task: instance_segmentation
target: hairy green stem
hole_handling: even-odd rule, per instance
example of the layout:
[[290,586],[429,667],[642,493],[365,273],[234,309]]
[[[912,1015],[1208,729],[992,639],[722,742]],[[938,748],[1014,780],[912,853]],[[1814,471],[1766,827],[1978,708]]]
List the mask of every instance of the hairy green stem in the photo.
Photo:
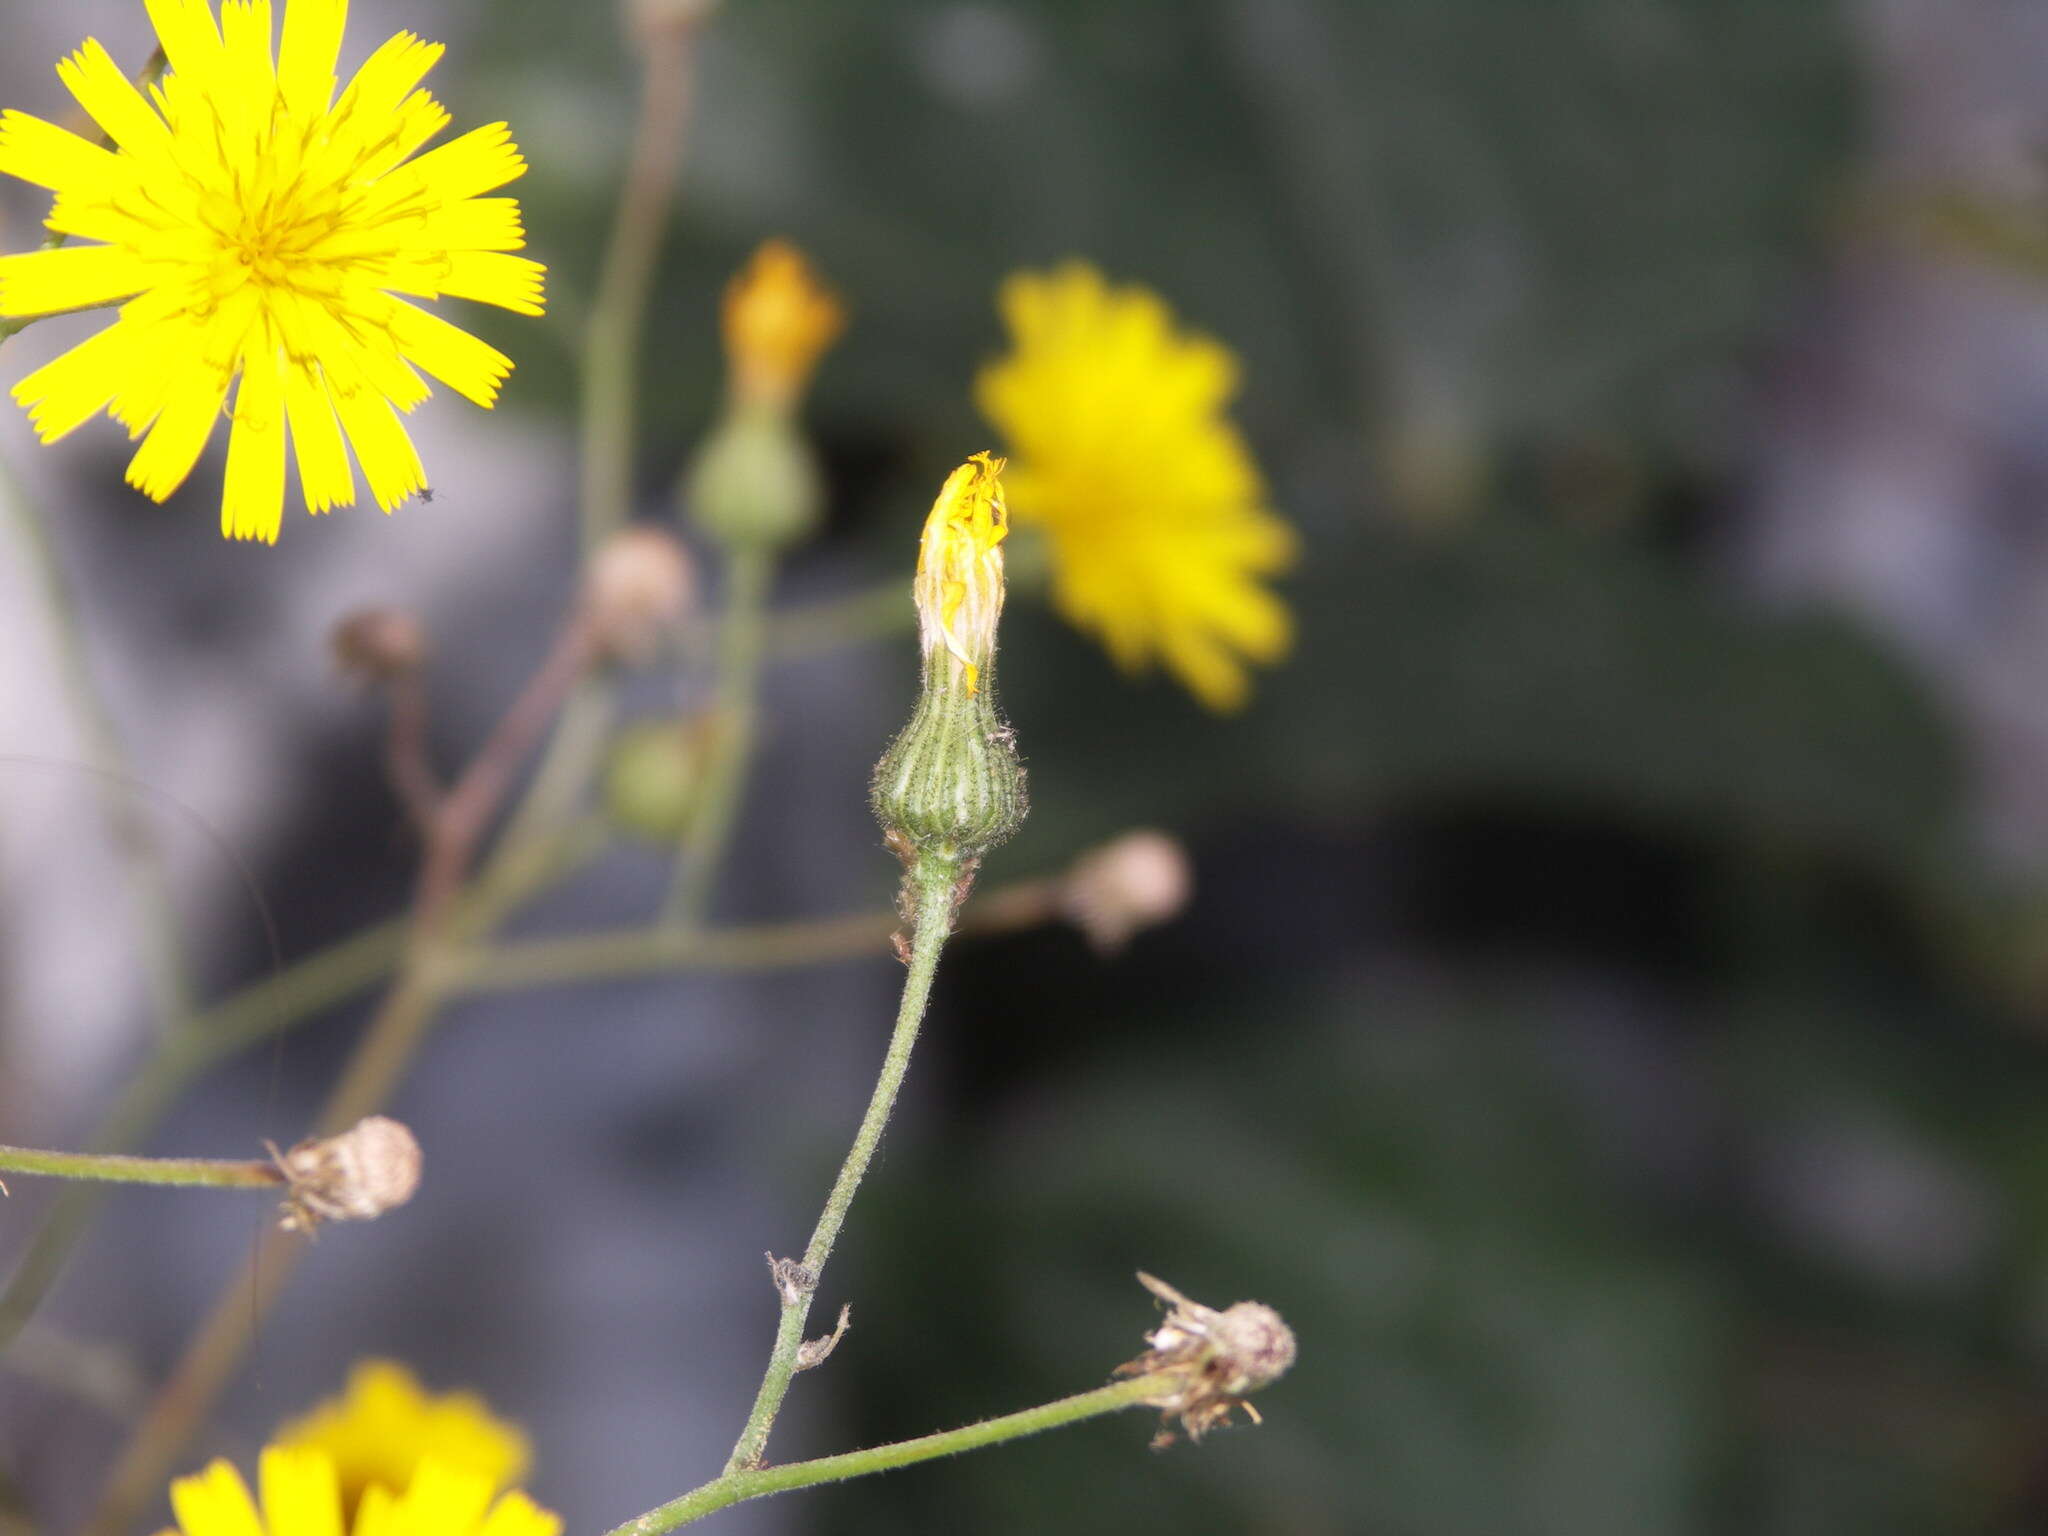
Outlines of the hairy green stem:
[[0,1175],[23,1174],[90,1182],[194,1187],[237,1188],[273,1187],[284,1182],[282,1171],[270,1161],[151,1157],[85,1152],[69,1152],[0,1145]]
[[802,1260],[811,1284],[787,1292],[772,1354],[749,1416],[725,1468],[728,1475],[760,1466],[775,1419],[795,1371],[817,1280],[821,1278],[856,1192],[876,1152],[904,1079],[926,1009],[939,958],[951,926],[956,868],[949,863],[922,861],[909,879],[916,904],[910,954],[898,1015],[879,1077],[851,1147],[830,1192]]
[[717,726],[696,807],[682,836],[677,874],[662,915],[664,922],[679,929],[699,928],[704,922],[714,884],[736,822],[757,732],[758,700],[766,637],[767,603],[777,563],[773,552],[752,545],[733,549],[728,558],[726,601],[720,624],[714,705]]
[[760,1469],[729,1471],[712,1481],[613,1529],[607,1536],[658,1536],[737,1503],[793,1489],[854,1478],[1010,1441],[1139,1405],[1173,1388],[1176,1378],[1165,1374],[1136,1378],[965,1427],[859,1451]]

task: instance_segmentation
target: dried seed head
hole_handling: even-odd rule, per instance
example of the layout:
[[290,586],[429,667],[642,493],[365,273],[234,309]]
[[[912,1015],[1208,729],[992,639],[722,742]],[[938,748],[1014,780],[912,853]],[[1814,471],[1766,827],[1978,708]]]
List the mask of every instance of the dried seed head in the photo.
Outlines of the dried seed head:
[[425,628],[418,616],[404,609],[374,606],[344,616],[332,632],[331,643],[338,666],[345,675],[377,683],[415,673],[426,658],[427,640]]
[[1296,1341],[1290,1328],[1274,1309],[1257,1302],[1239,1302],[1220,1312],[1192,1301],[1154,1276],[1139,1272],[1138,1279],[1172,1309],[1162,1324],[1147,1336],[1148,1353],[1118,1368],[1117,1375],[1171,1375],[1172,1383],[1143,1401],[1162,1410],[1165,1419],[1153,1443],[1156,1449],[1172,1444],[1175,1437],[1168,1425],[1177,1418],[1191,1441],[1199,1441],[1209,1430],[1228,1424],[1231,1411],[1241,1406],[1256,1423],[1259,1415],[1245,1398],[1282,1376],[1296,1360]]
[[648,662],[664,634],[673,630],[685,619],[694,601],[697,583],[694,566],[686,550],[671,536],[653,527],[631,527],[612,536],[593,554],[583,582],[584,612],[594,631],[597,644],[609,658],[631,664]]
[[1078,857],[1062,883],[1059,897],[1062,914],[1083,932],[1096,951],[1110,955],[1122,949],[1137,933],[1172,920],[1186,907],[1193,890],[1192,864],[1180,841],[1162,832],[1148,829],[1129,832]]
[[281,1224],[286,1231],[311,1231],[323,1221],[369,1220],[406,1203],[418,1187],[423,1156],[415,1137],[404,1124],[384,1116],[370,1116],[338,1136],[302,1142],[282,1154],[273,1154],[289,1188]]

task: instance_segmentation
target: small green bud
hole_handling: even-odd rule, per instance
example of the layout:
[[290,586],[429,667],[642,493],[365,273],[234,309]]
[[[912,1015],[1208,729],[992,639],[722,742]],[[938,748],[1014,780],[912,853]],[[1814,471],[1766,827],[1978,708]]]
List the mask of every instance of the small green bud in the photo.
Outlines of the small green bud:
[[639,722],[620,732],[611,746],[603,777],[605,809],[613,822],[629,835],[671,848],[683,834],[696,807],[701,782],[705,730],[689,721],[665,719]]
[[687,488],[691,515],[705,534],[728,548],[748,547],[778,550],[801,541],[815,532],[821,518],[822,486],[814,456],[788,414],[775,407],[738,405],[728,411],[705,444],[691,472]]
[[915,585],[923,656],[921,693],[911,720],[878,763],[872,786],[873,807],[892,847],[908,865],[929,859],[969,871],[982,854],[1011,836],[1027,811],[1023,772],[1011,731],[998,712],[994,691],[996,628],[1003,601],[1002,541],[1008,529],[999,480],[1002,462],[980,453],[949,477],[925,525]]

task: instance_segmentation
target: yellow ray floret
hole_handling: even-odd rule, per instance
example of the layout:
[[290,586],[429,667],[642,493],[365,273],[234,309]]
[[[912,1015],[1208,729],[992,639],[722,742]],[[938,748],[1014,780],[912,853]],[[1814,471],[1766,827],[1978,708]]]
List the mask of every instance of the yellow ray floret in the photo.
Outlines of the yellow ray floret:
[[499,1495],[486,1478],[431,1460],[423,1461],[402,1492],[373,1486],[349,1520],[333,1460],[323,1449],[273,1445],[262,1453],[259,1472],[260,1504],[236,1469],[223,1459],[171,1484],[170,1501],[178,1525],[161,1536],[341,1536],[352,1531],[354,1536],[559,1536],[561,1521],[519,1491]]
[[19,110],[0,113],[0,171],[56,193],[47,228],[82,244],[0,258],[0,317],[27,318],[118,303],[115,323],[19,381],[11,391],[44,441],[55,441],[104,409],[140,442],[127,471],[129,483],[161,502],[187,479],[223,413],[230,421],[221,528],[231,538],[277,539],[290,457],[310,512],[356,503],[351,451],[375,501],[388,512],[428,485],[401,418],[430,394],[423,373],[488,409],[513,365],[508,357],[411,300],[470,299],[534,316],[542,312],[544,268],[521,255],[525,237],[515,199],[483,196],[524,174],[525,164],[501,122],[416,153],[448,124],[448,113],[419,86],[443,49],[404,32],[379,47],[344,87],[335,75],[347,0],[283,0],[281,36],[268,0],[145,1],[170,70],[145,96],[91,39],[57,67],[61,82],[106,137],[102,146]]
[[978,690],[981,677],[994,655],[997,625],[1006,595],[1002,543],[1009,529],[1001,482],[1005,461],[984,451],[974,455],[950,475],[931,509],[922,533],[914,590],[925,663],[930,668],[941,649],[970,694]]
[[496,1418],[482,1399],[469,1392],[430,1394],[408,1368],[392,1360],[363,1360],[351,1370],[344,1393],[285,1426],[276,1436],[280,1444],[319,1450],[332,1457],[346,1502],[351,1508],[374,1485],[395,1493],[408,1488],[419,1465],[428,1458],[455,1470],[483,1477],[492,1492],[514,1484],[525,1474],[529,1458],[527,1439],[518,1429]]
[[1004,283],[998,301],[1012,339],[1011,353],[983,370],[977,384],[980,409],[1005,434],[1012,457],[1007,498],[1018,522],[1044,528],[1053,561],[1053,599],[1068,620],[1097,636],[1120,665],[1135,671],[1161,661],[1209,708],[1233,710],[1249,695],[1247,663],[1279,660],[1291,642],[1291,616],[1266,583],[1293,564],[1297,545],[1291,528],[1269,509],[1259,468],[1226,411],[1237,386],[1237,361],[1214,339],[1180,331],[1164,301],[1141,287],[1111,288],[1093,268],[1075,262],[1046,274],[1019,273]]

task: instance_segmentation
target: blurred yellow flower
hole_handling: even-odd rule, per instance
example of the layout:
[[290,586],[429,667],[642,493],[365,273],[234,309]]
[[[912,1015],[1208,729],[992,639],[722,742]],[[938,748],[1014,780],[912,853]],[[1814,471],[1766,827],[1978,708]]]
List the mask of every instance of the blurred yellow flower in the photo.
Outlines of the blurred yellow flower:
[[1016,273],[998,295],[1014,349],[979,375],[979,407],[1004,434],[1013,460],[1006,484],[1015,521],[1043,527],[1050,543],[1054,602],[1073,624],[1098,636],[1120,666],[1136,672],[1159,660],[1211,709],[1234,710],[1249,694],[1246,662],[1276,662],[1291,643],[1290,613],[1264,582],[1291,566],[1297,549],[1293,530],[1267,507],[1260,471],[1225,408],[1237,388],[1237,360],[1208,336],[1177,331],[1173,314],[1158,296],[1140,287],[1111,288],[1095,268],[1074,262],[1049,273]]
[[727,285],[722,310],[722,327],[736,400],[786,411],[800,398],[821,356],[845,327],[844,312],[831,291],[820,283],[800,251],[782,240],[769,240],[760,246],[747,264]]
[[[325,1452],[313,1448],[273,1446],[263,1452],[260,1465],[261,1510],[241,1475],[225,1460],[216,1460],[199,1473],[173,1481],[169,1495],[178,1526],[162,1536],[336,1536],[349,1527],[333,1462]],[[496,1498],[488,1479],[429,1461],[422,1464],[401,1494],[373,1487],[354,1514],[352,1536],[559,1536],[561,1520],[518,1491]]]
[[223,0],[217,22],[210,0],[145,0],[170,68],[145,99],[95,40],[58,65],[58,76],[115,147],[105,148],[23,112],[0,113],[0,171],[55,191],[50,230],[97,242],[0,258],[0,316],[33,317],[121,302],[118,321],[22,380],[12,391],[46,443],[68,434],[103,409],[143,442],[126,470],[129,483],[161,502],[187,479],[225,407],[231,426],[222,508],[225,535],[275,541],[282,518],[288,439],[294,446],[305,505],[315,513],[356,502],[350,448],[384,511],[427,489],[425,471],[400,419],[431,393],[417,368],[487,408],[514,364],[500,352],[406,298],[465,297],[534,316],[542,312],[542,266],[511,253],[525,244],[516,200],[478,195],[518,178],[526,167],[500,122],[412,158],[451,119],[418,84],[444,49],[402,32],[376,50],[337,98],[335,73],[347,0],[285,0],[281,42],[273,53],[271,0]]
[[969,695],[978,690],[980,675],[992,660],[1005,591],[1002,543],[1008,531],[1001,479],[1005,461],[982,451],[950,474],[931,510],[922,534],[914,587],[925,666],[933,667],[935,654],[943,646],[955,676],[964,679]]
[[276,1440],[281,1446],[316,1449],[331,1458],[351,1509],[370,1486],[396,1492],[410,1486],[417,1466],[430,1458],[448,1469],[482,1477],[493,1491],[511,1486],[523,1477],[530,1459],[527,1439],[515,1428],[495,1418],[480,1397],[464,1391],[431,1397],[406,1366],[387,1360],[365,1360],[351,1370],[344,1395],[321,1404],[280,1430]]

